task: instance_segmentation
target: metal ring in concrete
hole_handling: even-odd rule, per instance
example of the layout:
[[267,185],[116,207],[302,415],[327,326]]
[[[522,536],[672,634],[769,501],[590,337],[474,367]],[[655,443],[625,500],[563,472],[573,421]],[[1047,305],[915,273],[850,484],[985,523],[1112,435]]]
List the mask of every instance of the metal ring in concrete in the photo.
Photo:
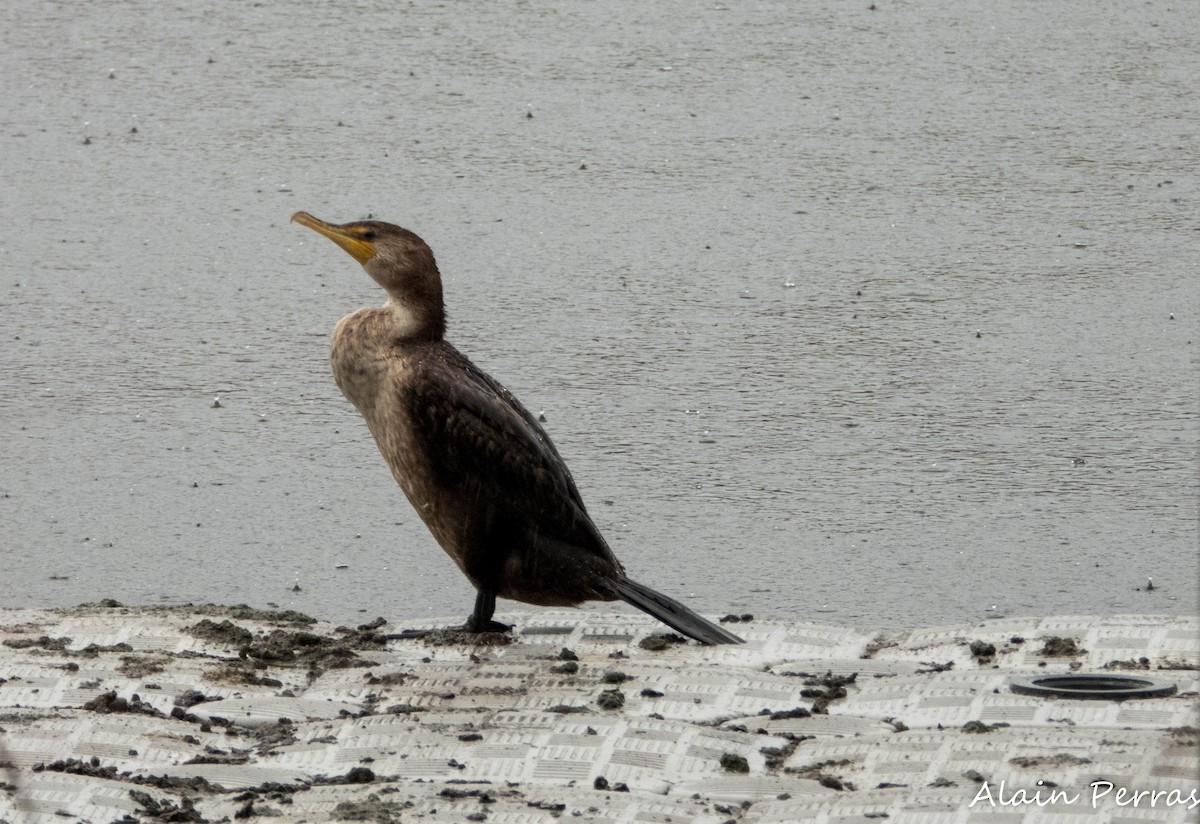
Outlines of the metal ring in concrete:
[[1101,700],[1120,700],[1132,698],[1149,698],[1169,696],[1177,691],[1176,685],[1166,681],[1144,677],[1113,674],[1092,674],[1073,673],[1015,679],[1010,684],[1012,691],[1021,694],[1049,697]]

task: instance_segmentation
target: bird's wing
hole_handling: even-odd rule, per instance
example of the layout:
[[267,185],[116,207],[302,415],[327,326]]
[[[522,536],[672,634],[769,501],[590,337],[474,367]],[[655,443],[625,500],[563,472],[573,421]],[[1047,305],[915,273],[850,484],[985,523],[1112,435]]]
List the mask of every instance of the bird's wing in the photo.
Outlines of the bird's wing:
[[499,519],[539,536],[563,542],[611,558],[611,552],[588,515],[571,474],[546,432],[509,391],[454,350],[450,356],[423,360],[418,378],[408,383],[405,398],[411,418],[425,435],[423,439],[440,482],[474,495],[476,505],[487,511],[488,520]]

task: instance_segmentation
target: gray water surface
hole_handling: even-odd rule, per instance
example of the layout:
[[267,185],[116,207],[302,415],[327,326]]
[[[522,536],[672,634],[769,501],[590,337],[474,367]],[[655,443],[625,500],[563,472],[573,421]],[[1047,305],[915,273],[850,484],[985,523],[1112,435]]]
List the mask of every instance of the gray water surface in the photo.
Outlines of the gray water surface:
[[406,225],[431,242],[445,276],[452,340],[545,418],[597,522],[633,575],[702,609],[890,627],[1020,614],[1195,612],[1198,580],[1200,161],[1200,18],[1180,3],[794,2],[718,5],[683,3],[155,3],[32,3],[0,6],[0,307],[4,368],[0,373],[0,606],[64,605],[108,596],[133,603],[236,602],[297,608],[334,621],[466,614],[473,593],[403,500],[360,419],[331,382],[327,336],[340,315],[383,298],[351,258],[287,218],[300,208],[334,222],[372,216]]

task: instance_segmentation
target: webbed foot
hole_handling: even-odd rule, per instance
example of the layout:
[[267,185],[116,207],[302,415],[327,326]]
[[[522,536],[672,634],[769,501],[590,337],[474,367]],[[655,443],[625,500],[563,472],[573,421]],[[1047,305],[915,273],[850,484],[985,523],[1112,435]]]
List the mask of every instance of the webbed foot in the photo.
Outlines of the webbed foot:
[[481,627],[477,627],[469,618],[465,624],[433,629],[405,629],[388,637],[403,639],[418,639],[436,637],[444,638],[451,634],[476,634],[493,633],[502,634],[511,632],[514,626],[491,620]]
[[510,633],[514,626],[491,619],[495,609],[495,594],[480,591],[477,596],[474,612],[468,617],[463,625],[437,629],[425,630],[411,629],[397,633],[394,637],[407,639],[418,638],[427,638],[434,635],[449,633]]
[[490,619],[482,622],[478,620],[476,615],[472,614],[467,620],[465,624],[460,627],[452,628],[460,631],[469,632],[492,632],[505,633],[509,632],[513,629],[513,625],[507,624]]

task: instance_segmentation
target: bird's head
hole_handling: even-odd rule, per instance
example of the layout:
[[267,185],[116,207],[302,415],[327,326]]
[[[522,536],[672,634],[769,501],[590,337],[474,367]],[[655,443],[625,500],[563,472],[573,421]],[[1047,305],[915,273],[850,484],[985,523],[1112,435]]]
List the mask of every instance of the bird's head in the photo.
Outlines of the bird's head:
[[294,214],[292,220],[315,231],[331,240],[352,256],[377,283],[387,291],[392,303],[402,307],[431,328],[440,336],[444,318],[441,278],[431,249],[419,236],[409,230],[381,221],[357,221],[341,224],[330,224],[302,211]]

